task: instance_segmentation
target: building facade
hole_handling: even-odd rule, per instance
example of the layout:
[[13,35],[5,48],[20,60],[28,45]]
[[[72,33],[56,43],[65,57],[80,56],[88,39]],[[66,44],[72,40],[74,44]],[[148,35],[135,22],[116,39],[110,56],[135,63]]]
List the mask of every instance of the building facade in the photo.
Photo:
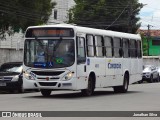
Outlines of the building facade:
[[140,32],[143,36],[143,47],[148,46],[147,49],[143,51],[144,55],[155,56],[160,56],[160,30],[148,30],[150,31],[146,30],[140,30]]
[[56,2],[56,6],[55,7],[52,11],[52,15],[51,15],[49,20],[48,23],[48,24],[52,24],[63,23],[67,21],[68,19],[68,10],[75,5],[75,4],[74,0],[53,0],[51,1]]

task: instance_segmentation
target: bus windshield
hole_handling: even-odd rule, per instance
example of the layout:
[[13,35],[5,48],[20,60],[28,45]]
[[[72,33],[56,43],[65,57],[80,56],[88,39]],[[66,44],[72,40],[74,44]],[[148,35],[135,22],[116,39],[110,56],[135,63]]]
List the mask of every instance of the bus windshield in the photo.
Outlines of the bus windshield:
[[50,40],[44,39],[45,40],[39,39],[28,39],[25,41],[24,56],[24,63],[25,65],[30,67],[45,68],[58,68],[67,67],[72,66],[75,60],[75,53],[74,40],[72,39],[54,39]]

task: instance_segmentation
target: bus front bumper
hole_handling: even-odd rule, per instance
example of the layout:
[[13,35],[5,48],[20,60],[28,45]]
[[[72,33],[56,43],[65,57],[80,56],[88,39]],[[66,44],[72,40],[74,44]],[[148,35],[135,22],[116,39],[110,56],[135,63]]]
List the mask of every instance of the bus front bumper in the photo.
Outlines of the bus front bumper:
[[32,80],[28,80],[24,78],[26,80],[23,80],[23,88],[26,89],[50,89],[57,90],[55,89],[60,90],[68,90],[66,89],[71,90],[76,90],[76,83],[74,79],[73,79],[66,81],[40,81]]

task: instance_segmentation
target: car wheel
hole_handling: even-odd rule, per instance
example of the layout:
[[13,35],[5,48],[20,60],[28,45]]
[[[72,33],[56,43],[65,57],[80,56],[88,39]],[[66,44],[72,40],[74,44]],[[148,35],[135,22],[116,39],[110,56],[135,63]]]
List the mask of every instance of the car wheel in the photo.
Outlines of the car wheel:
[[143,80],[139,80],[141,81],[138,81],[138,85],[139,84],[143,83]]
[[52,91],[48,89],[42,89],[40,90],[42,95],[46,97],[46,96],[50,96],[50,95]]
[[9,90],[9,93],[14,94],[16,93],[16,90],[11,90],[13,89]]
[[158,83],[159,81],[159,76],[158,74],[157,81]]
[[147,82],[152,83],[153,83],[153,75],[151,75],[149,81]]
[[22,85],[19,89],[18,87],[18,93],[24,93],[24,90]]

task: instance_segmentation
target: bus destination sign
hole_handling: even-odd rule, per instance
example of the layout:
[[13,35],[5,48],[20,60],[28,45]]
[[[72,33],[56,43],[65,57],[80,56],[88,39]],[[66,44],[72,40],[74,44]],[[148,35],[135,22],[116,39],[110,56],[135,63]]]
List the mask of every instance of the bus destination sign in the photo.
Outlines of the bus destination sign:
[[31,28],[29,29],[28,29],[26,33],[26,37],[73,37],[74,36],[74,32],[73,29],[69,28]]

